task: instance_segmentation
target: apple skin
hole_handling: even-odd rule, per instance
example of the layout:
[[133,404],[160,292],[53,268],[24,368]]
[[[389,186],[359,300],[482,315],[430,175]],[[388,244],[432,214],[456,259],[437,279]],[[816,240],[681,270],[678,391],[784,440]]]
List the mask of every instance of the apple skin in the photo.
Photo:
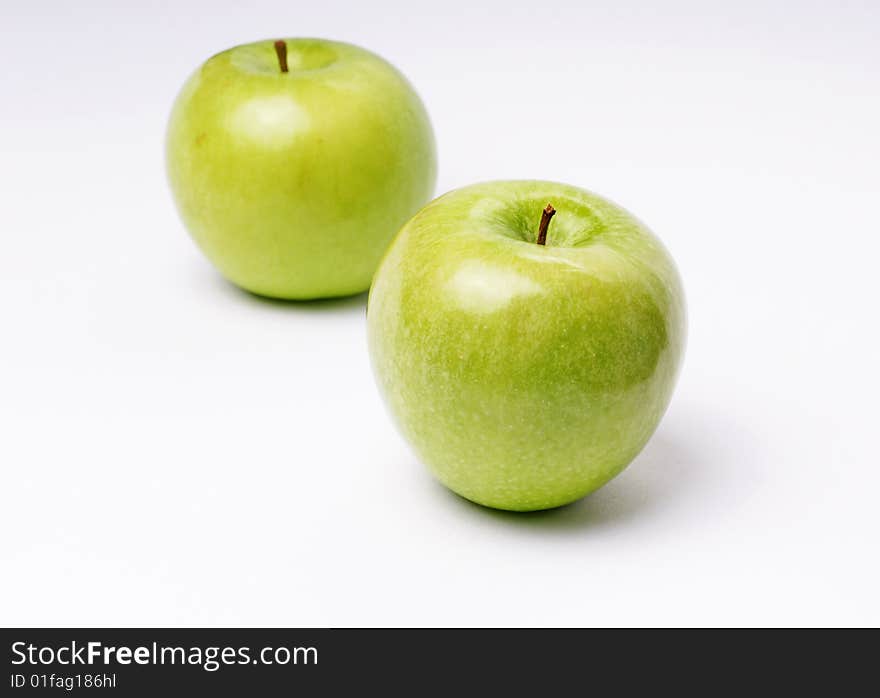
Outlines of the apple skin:
[[[376,273],[368,301],[368,343],[378,387],[400,431],[441,482],[462,497],[492,508],[521,511],[547,509],[571,503],[608,482],[631,462],[654,432],[670,401],[686,342],[686,312],[682,285],[673,261],[659,240],[629,212],[590,192],[564,184],[536,181],[502,181],[474,185],[448,193],[426,206],[399,231]],[[549,201],[556,209],[544,247],[535,243],[542,209]]]
[[365,291],[386,248],[398,228],[431,198],[436,178],[436,158],[433,132],[423,104],[406,79],[386,61],[364,49],[344,43],[315,39],[286,39],[289,72],[282,73],[272,40],[235,47],[208,59],[187,81],[175,102],[167,127],[166,162],[172,193],[184,223],[200,249],[228,280],[252,293],[284,299],[308,299],[350,295]]

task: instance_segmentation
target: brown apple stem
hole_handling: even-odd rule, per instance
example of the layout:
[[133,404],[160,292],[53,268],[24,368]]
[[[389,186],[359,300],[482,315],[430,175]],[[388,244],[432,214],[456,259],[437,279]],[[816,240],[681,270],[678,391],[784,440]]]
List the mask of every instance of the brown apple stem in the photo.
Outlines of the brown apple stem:
[[281,40],[274,41],[274,46],[277,56],[281,72],[288,73],[287,50],[286,41]]
[[537,244],[540,245],[545,245],[547,233],[550,221],[556,212],[552,205],[548,203],[545,209],[543,209],[538,231]]

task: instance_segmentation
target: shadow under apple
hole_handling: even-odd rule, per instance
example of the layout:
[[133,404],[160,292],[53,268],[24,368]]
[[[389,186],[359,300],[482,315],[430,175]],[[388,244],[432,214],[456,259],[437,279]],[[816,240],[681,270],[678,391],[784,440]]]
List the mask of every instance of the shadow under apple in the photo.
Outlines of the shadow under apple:
[[701,500],[708,496],[715,502],[720,489],[736,497],[737,488],[728,486],[736,472],[748,476],[739,465],[724,459],[723,449],[718,449],[713,434],[718,432],[704,417],[682,423],[683,419],[662,425],[636,459],[617,477],[603,487],[577,502],[554,509],[532,512],[514,512],[492,509],[471,502],[453,493],[438,483],[436,487],[460,513],[484,520],[489,519],[504,525],[544,531],[573,532],[628,524],[656,517],[669,517],[682,508],[702,509]]
[[367,291],[355,295],[335,298],[304,300],[287,300],[258,295],[243,289],[231,283],[215,272],[211,277],[215,288],[231,299],[270,309],[274,308],[280,311],[308,313],[338,313],[365,312],[368,295]]

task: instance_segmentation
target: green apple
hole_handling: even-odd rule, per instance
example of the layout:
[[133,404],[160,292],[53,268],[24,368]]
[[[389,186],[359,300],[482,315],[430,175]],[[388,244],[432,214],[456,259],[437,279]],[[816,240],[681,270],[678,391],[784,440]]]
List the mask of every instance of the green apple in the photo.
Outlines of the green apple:
[[680,279],[672,259],[657,238],[627,211],[595,194],[567,185],[536,180],[481,183],[451,192],[430,203],[400,230],[377,271],[368,302],[368,336],[371,359],[381,393],[402,433],[441,482],[464,498],[490,507],[523,511],[550,508],[570,503],[603,485],[629,464],[651,437],[670,401],[684,349],[686,330],[685,303]]
[[406,79],[385,60],[361,48],[343,43],[314,39],[290,39],[241,45],[211,57],[189,78],[176,100],[168,125],[166,146],[167,168],[172,191],[181,217],[198,246],[228,280],[253,293],[285,299],[306,299],[349,295],[365,291],[386,248],[397,229],[431,198],[436,176],[434,136],[423,104]]

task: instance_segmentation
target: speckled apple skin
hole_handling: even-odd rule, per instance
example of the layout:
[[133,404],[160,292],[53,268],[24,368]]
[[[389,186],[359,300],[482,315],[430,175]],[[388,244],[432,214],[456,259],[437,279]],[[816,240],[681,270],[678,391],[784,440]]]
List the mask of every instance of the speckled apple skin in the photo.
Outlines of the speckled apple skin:
[[168,125],[166,147],[167,170],[174,198],[184,223],[198,246],[228,280],[251,292],[276,298],[303,299],[349,295],[365,291],[393,234],[432,196],[436,175],[436,156],[432,129],[420,99],[402,75],[383,59],[361,48],[344,43],[312,39],[287,39],[289,72],[281,72],[272,40],[235,47],[211,58],[193,74],[177,97]]
[[[588,191],[557,183],[534,181],[487,182],[454,191],[431,202],[401,229],[379,267],[368,300],[368,346],[378,386],[401,432],[440,481],[464,498],[493,508],[521,511],[545,509],[568,504],[599,488],[624,469],[647,443],[669,404],[685,347],[686,315],[682,284],[672,259],[658,239],[626,210]],[[535,244],[541,211],[548,202],[556,208],[545,246]]]

